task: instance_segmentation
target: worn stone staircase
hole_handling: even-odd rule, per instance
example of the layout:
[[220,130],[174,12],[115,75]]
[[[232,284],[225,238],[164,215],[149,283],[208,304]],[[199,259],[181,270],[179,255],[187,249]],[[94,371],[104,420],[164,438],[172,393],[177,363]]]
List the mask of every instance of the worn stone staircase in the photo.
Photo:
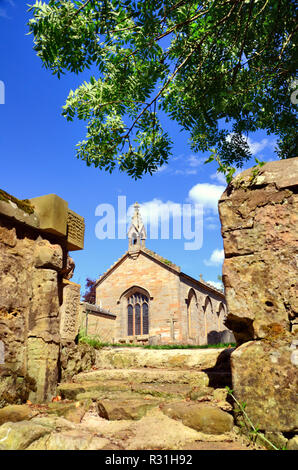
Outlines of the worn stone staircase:
[[[101,429],[112,441],[115,448],[126,449],[187,449],[208,448],[206,443],[221,448],[229,445],[243,446],[235,432],[231,405],[227,399],[226,385],[231,386],[230,355],[233,349],[153,350],[148,350],[137,348],[105,348],[97,351],[96,365],[93,370],[76,375],[71,382],[59,384],[58,393],[63,400],[75,400],[80,402],[88,400],[93,401],[93,413],[86,414],[82,421],[95,429]],[[144,428],[148,431],[142,442],[140,437],[144,434]]]
[[50,403],[13,405],[0,409],[0,450],[199,450],[245,450],[252,447],[234,425],[232,406],[229,402],[225,385],[231,385],[230,356],[232,349],[178,350],[149,350],[137,348],[105,348],[98,351],[95,365],[92,370],[75,375],[72,380],[58,384],[57,395]]

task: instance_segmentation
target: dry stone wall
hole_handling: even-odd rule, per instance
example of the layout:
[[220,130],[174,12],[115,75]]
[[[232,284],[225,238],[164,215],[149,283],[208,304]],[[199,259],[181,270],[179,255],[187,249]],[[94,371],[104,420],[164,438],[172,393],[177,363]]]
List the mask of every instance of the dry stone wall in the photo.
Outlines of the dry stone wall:
[[269,433],[296,433],[298,428],[297,373],[298,333],[297,328],[298,306],[298,229],[298,158],[266,163],[258,172],[247,170],[237,176],[227,188],[219,202],[219,209],[224,244],[225,258],[223,268],[223,279],[228,308],[227,326],[233,331],[239,346],[231,355],[232,378],[234,391],[239,401],[247,403],[246,411],[255,425]]

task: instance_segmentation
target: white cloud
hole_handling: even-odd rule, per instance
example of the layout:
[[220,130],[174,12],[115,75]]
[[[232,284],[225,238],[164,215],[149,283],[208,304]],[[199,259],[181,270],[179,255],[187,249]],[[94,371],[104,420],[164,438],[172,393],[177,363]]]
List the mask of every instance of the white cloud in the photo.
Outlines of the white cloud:
[[223,288],[223,284],[221,282],[207,281],[205,281],[209,284],[220,290],[224,289]]
[[222,249],[215,249],[212,253],[209,259],[210,260],[204,260],[204,264],[207,266],[218,266],[222,264],[224,260],[224,250]]
[[182,175],[192,175],[197,174],[197,170],[195,169],[184,169],[182,170],[176,170],[174,173],[174,174],[179,175],[179,174]]
[[[263,138],[260,141],[254,140],[250,137],[243,136],[249,147],[251,154],[254,156],[258,155],[261,151],[265,149],[269,149],[271,151],[273,150],[276,144],[276,140],[274,139]],[[234,134],[232,133],[227,136],[226,140],[229,141],[231,140],[231,136]]]
[[[157,169],[156,173],[161,174],[165,174],[163,173],[184,176],[195,175],[198,173],[198,167],[202,165],[205,161],[205,157],[198,157],[193,154],[187,157],[183,154],[179,155],[171,158],[170,163],[162,165],[161,167]],[[175,161],[175,167],[170,165]]]
[[191,188],[189,192],[189,199],[192,202],[203,205],[204,210],[210,210],[216,214],[218,213],[218,201],[222,194],[225,190],[226,186],[212,184],[206,183],[199,183]]
[[214,173],[209,177],[213,180],[215,180],[222,184],[227,185],[226,179],[223,173],[215,172],[217,173]]
[[268,139],[264,138],[260,141],[254,141],[249,137],[246,139],[250,149],[252,155],[256,155],[260,152],[265,148],[271,146],[271,144]]
[[190,167],[196,167],[200,166],[205,163],[206,158],[202,157],[197,157],[194,155],[190,155],[190,156],[187,161]]
[[162,173],[168,170],[168,165],[166,164],[164,164],[156,170],[156,173]]
[[[140,204],[140,213],[145,226],[150,222],[150,225],[159,223],[158,221],[171,216],[174,218],[177,217],[181,217],[181,205],[172,201],[163,202],[162,200],[155,198],[153,200],[145,202]],[[134,212],[134,205],[132,204],[128,209],[127,213],[129,220],[132,216]]]

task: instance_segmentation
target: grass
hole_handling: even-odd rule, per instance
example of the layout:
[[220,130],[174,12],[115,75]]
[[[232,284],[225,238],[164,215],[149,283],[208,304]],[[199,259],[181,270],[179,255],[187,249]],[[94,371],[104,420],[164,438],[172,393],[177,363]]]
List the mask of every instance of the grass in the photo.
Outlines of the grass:
[[219,344],[209,345],[199,345],[179,344],[158,345],[146,345],[142,347],[145,349],[213,349],[234,347],[237,345],[234,343],[217,343]]
[[233,347],[237,346],[233,343],[221,343],[214,345],[196,345],[180,344],[148,345],[132,343],[115,343],[103,342],[99,337],[95,336],[88,336],[83,330],[79,332],[79,337],[78,339],[79,343],[84,343],[89,345],[96,349],[100,349],[104,347],[129,347],[137,347],[145,349],[167,350],[180,349],[204,349],[225,348]]

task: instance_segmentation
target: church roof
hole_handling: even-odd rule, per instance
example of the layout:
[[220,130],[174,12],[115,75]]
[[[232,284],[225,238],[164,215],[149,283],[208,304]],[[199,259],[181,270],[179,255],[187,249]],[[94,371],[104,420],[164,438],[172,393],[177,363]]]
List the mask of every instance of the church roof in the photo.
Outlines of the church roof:
[[[168,269],[177,273],[181,277],[209,290],[217,293],[224,297],[224,293],[210,284],[202,280],[198,280],[182,272],[180,267],[163,257],[145,247],[140,247],[136,253],[142,253],[152,259],[158,262]],[[96,282],[96,286],[99,284],[127,258],[131,254],[128,250],[101,276],[99,278]]]

